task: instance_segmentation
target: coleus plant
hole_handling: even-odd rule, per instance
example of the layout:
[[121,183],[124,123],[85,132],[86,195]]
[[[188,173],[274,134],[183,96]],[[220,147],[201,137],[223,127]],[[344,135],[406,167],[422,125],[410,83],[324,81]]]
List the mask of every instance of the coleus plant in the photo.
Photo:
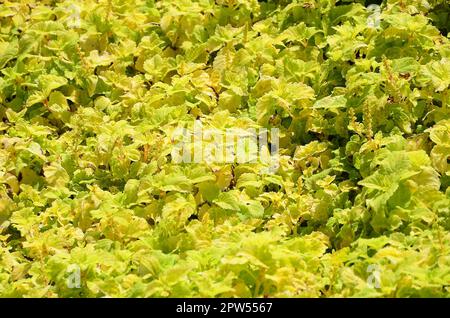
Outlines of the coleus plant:
[[[3,2],[0,11],[0,296],[8,297],[448,297],[450,293],[450,39],[448,34],[450,8],[447,0],[384,0],[377,11],[369,10],[370,1],[304,0],[287,1],[225,0],[109,0],[87,1],[28,0]],[[275,173],[261,173],[262,163],[174,163],[171,159],[174,131],[179,127],[191,127],[196,119],[209,128],[279,128],[280,165]]]

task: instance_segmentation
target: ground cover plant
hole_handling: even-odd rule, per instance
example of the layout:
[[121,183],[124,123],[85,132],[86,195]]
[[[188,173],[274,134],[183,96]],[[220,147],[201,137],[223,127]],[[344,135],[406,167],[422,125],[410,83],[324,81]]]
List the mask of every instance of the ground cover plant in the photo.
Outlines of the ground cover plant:
[[[257,1],[253,0],[102,0],[94,1],[8,0],[0,2],[0,263],[0,296],[7,297],[449,297],[450,293],[450,36],[450,6],[447,0],[336,1],[332,0]],[[174,131],[179,127],[192,128],[196,120],[206,128],[279,129],[278,169],[266,172],[264,163],[214,162],[173,162]]]

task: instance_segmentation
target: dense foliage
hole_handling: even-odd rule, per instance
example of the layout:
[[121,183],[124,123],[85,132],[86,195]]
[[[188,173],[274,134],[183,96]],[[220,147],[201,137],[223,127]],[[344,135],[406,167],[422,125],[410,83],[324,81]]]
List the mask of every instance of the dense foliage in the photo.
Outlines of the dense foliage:
[[[19,0],[0,3],[0,275],[0,295],[12,297],[254,297],[419,296],[448,297],[450,293],[450,37],[450,8],[447,0],[381,0],[380,16],[368,9],[369,1],[305,0],[281,1],[231,0],[68,0]],[[274,175],[261,173],[261,164],[176,164],[171,161],[172,132],[181,125],[191,126],[199,118],[205,127],[280,128],[280,167]],[[79,267],[81,286],[74,288],[66,283],[75,265]]]

